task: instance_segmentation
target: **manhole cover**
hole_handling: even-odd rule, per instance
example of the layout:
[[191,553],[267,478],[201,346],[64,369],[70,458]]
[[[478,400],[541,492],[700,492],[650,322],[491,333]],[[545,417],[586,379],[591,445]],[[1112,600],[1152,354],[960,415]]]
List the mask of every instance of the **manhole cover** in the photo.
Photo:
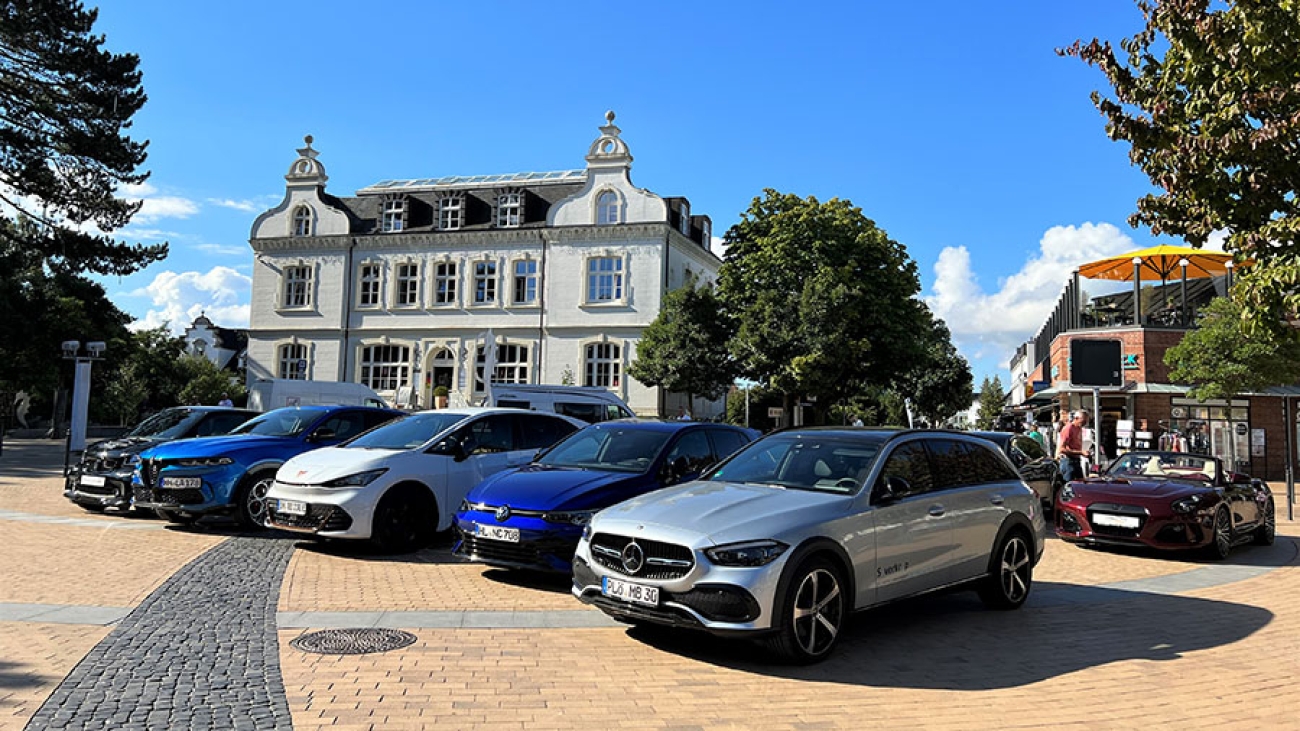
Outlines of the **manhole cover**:
[[333,629],[314,632],[299,636],[290,642],[290,645],[301,651],[321,654],[337,654],[344,655],[373,653],[390,651],[411,645],[417,640],[416,636],[410,633],[398,630],[367,628],[358,629]]

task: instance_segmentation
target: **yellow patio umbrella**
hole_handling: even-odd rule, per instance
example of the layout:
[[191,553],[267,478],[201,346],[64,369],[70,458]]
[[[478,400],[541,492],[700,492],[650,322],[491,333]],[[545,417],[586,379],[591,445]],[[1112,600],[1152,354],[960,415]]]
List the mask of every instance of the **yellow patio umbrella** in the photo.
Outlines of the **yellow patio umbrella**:
[[[1134,323],[1141,323],[1139,296],[1140,281],[1160,280],[1164,285],[1174,273],[1179,273],[1183,283],[1183,320],[1186,321],[1186,278],[1207,278],[1227,274],[1230,287],[1232,269],[1236,266],[1244,266],[1253,263],[1249,260],[1234,263],[1233,255],[1223,252],[1161,244],[1120,255],[1109,257],[1080,266],[1077,273],[1081,277],[1091,279],[1103,279],[1134,282]],[[1163,287],[1167,305],[1167,290]]]

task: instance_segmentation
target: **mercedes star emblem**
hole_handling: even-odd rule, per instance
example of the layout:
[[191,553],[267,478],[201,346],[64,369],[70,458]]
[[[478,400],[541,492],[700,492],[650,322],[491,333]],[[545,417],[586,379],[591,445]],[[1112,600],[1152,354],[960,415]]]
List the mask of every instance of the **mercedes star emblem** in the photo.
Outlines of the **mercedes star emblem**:
[[627,544],[623,550],[621,556],[623,569],[629,574],[636,574],[643,566],[645,562],[645,557],[643,549],[634,541]]

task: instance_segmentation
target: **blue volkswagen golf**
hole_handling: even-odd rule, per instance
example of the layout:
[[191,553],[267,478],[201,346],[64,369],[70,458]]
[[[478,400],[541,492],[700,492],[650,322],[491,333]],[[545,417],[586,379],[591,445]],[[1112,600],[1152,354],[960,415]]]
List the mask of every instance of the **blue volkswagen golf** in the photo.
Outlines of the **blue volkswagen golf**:
[[161,517],[173,523],[189,523],[206,514],[233,514],[245,529],[261,528],[266,515],[265,496],[279,467],[290,458],[307,451],[336,444],[404,414],[399,410],[356,406],[318,405],[289,407],[266,412],[238,426],[229,435],[173,441],[148,449],[134,458],[133,503],[136,508],[153,510]]
[[457,540],[452,550],[462,557],[499,567],[531,569],[567,573],[583,527],[597,511],[636,496],[695,478],[705,468],[759,437],[758,431],[718,423],[627,419],[597,423],[571,434],[524,467],[496,474],[470,490],[455,518]]

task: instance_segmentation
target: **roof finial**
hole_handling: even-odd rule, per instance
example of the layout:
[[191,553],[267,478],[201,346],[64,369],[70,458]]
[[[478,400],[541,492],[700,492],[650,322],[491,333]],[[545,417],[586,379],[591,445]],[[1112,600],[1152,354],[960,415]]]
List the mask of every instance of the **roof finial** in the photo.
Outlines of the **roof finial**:
[[615,117],[615,112],[612,110],[608,110],[605,114],[605,118],[608,124],[613,124]]
[[304,140],[307,146],[310,147],[314,140],[313,136],[309,134],[304,137]]

